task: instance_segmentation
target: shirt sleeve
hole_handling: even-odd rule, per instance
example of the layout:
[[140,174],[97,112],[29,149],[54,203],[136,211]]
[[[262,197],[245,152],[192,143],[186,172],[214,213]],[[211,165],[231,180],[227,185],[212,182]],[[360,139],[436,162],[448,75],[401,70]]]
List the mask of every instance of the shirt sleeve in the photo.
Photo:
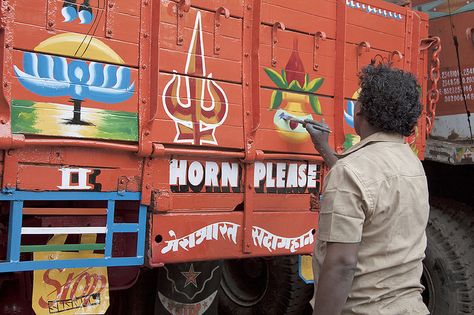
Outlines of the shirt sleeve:
[[338,162],[327,175],[319,217],[319,223],[318,240],[329,242],[352,243],[360,243],[362,236],[363,225],[366,217],[364,209],[367,209],[362,185],[355,173],[346,165]]

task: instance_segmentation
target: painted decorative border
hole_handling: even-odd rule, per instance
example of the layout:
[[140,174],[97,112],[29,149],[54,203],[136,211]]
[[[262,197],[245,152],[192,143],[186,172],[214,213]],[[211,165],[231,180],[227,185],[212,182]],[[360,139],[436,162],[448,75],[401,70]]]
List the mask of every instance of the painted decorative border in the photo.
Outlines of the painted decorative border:
[[402,14],[374,7],[373,6],[364,4],[357,1],[351,0],[346,0],[346,6],[350,7],[351,8],[358,9],[366,12],[366,13],[378,15],[385,18],[391,18],[397,20],[403,20],[403,16]]

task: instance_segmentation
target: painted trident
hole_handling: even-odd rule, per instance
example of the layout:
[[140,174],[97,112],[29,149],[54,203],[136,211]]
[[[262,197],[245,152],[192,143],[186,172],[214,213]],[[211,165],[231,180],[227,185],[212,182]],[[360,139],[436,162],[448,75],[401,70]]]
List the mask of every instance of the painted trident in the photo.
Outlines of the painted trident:
[[[197,12],[194,28],[187,57],[185,72],[184,76],[178,75],[176,70],[174,70],[173,77],[166,85],[163,92],[162,99],[164,108],[169,117],[175,122],[177,132],[174,142],[178,143],[199,144],[197,145],[208,144],[218,145],[217,141],[215,137],[215,129],[225,121],[228,111],[228,102],[227,97],[224,91],[217,83],[212,80],[212,74],[206,74],[203,40],[202,35],[201,13]],[[186,101],[184,103],[180,95],[181,91],[181,82],[184,77],[186,96]],[[206,98],[206,91],[209,96]]]

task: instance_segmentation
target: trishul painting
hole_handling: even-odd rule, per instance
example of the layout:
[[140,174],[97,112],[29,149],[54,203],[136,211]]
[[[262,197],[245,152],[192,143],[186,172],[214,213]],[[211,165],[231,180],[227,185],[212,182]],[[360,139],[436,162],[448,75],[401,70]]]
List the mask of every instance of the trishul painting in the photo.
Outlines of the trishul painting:
[[[174,70],[173,77],[165,86],[162,97],[163,106],[167,114],[175,123],[177,132],[174,142],[201,145],[209,144],[216,145],[218,144],[215,134],[216,128],[223,124],[228,114],[228,100],[224,91],[212,78],[212,73],[207,74],[204,55],[204,47],[202,31],[201,12],[197,12],[194,28],[187,56],[185,71],[185,75],[180,75]],[[184,86],[185,96],[180,95],[182,83]]]

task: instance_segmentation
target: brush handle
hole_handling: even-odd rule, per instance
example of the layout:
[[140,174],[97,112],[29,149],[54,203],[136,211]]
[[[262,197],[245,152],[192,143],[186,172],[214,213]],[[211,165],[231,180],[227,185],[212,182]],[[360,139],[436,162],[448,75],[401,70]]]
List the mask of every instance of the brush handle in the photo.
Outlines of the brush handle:
[[327,127],[319,122],[313,120],[309,121],[305,121],[299,120],[297,121],[304,125],[305,124],[307,123],[313,125],[315,129],[326,132],[331,133],[331,130]]

